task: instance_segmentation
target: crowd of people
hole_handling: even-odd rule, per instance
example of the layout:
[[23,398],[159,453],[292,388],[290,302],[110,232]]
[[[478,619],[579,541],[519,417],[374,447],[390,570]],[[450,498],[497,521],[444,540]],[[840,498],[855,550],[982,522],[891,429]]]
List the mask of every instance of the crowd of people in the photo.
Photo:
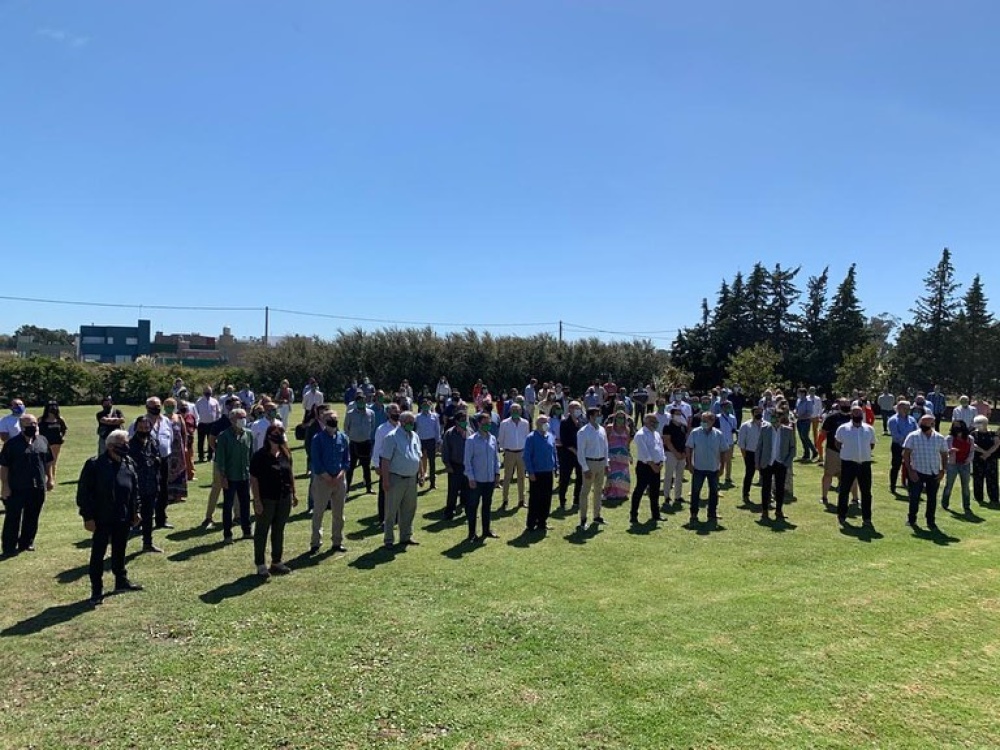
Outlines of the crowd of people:
[[[426,385],[415,395],[407,380],[389,394],[364,378],[345,387],[343,422],[313,378],[301,390],[302,415],[291,434],[305,445],[311,555],[321,549],[326,511],[332,512],[331,550],[344,553],[344,506],[352,490],[374,495],[385,547],[419,545],[412,528],[421,487],[436,488],[439,457],[447,482],[443,514],[450,521],[464,514],[470,546],[498,537],[492,526],[494,495],[499,490],[501,510],[508,510],[516,491],[517,509],[525,508],[525,533],[545,533],[554,501],[563,512],[578,512],[580,533],[604,522],[604,506],[628,503],[631,524],[638,524],[644,497],[653,523],[688,504],[690,526],[699,526],[703,492],[708,525],[719,523],[719,487],[732,486],[736,451],[745,467],[740,491],[745,508],[759,509],[761,523],[785,523],[786,502],[794,496],[794,463],[822,464],[821,501],[846,525],[853,505],[859,507],[863,525],[872,525],[872,453],[877,441],[875,423],[881,417],[883,436],[891,439],[889,490],[908,492],[907,525],[916,526],[922,502],[927,526],[934,531],[939,491],[946,510],[956,483],[960,485],[963,512],[971,513],[971,499],[998,505],[998,435],[989,429],[990,404],[962,395],[952,411],[948,436],[939,432],[947,401],[939,389],[897,397],[886,391],[873,398],[862,392],[829,401],[809,387],[788,395],[770,389],[752,401],[738,388],[717,388],[695,397],[677,388],[661,394],[650,383],[630,390],[597,379],[576,398],[561,384],[529,379],[527,385],[494,393],[479,380],[466,399],[443,375],[433,388]],[[93,534],[90,563],[91,603],[103,600],[103,562],[109,545],[116,590],[140,589],[127,575],[125,550],[130,535],[141,536],[143,552],[160,553],[153,532],[169,528],[168,507],[186,498],[198,465],[211,465],[212,479],[202,530],[213,530],[220,496],[222,541],[233,544],[235,529],[254,542],[254,566],[262,578],[291,572],[284,560],[284,528],[298,501],[288,427],[297,398],[286,379],[271,396],[229,385],[218,395],[207,385],[195,401],[179,378],[167,398],[149,397],[145,412],[129,424],[108,396],[97,413],[97,453],[83,465],[77,488],[77,505],[87,531]],[[0,550],[5,558],[33,550],[46,493],[53,489],[60,450],[68,431],[56,402],[49,402],[38,419],[16,398],[0,424],[0,490],[6,510]],[[690,492],[684,497],[685,473],[690,474]],[[756,478],[760,505],[751,500]]]

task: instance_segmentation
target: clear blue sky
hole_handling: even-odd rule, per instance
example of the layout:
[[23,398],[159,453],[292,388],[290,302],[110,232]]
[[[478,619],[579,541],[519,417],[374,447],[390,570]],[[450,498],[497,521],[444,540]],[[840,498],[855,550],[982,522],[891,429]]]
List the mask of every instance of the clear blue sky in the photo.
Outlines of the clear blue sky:
[[[701,297],[713,298],[721,279],[756,262],[803,265],[802,280],[829,263],[835,282],[857,260],[865,310],[906,316],[926,271],[949,245],[963,283],[980,270],[995,298],[1000,163],[999,4],[995,0],[777,1],[558,0],[329,2],[0,0],[0,250],[7,276],[3,294],[141,304],[273,307],[338,315],[448,323],[551,323],[558,320],[615,331],[668,331],[698,321]],[[73,330],[81,323],[129,324],[139,311],[0,302],[0,332],[28,322]],[[257,312],[146,312],[156,330],[260,335],[263,321]],[[271,333],[331,334],[351,322],[274,314]]]

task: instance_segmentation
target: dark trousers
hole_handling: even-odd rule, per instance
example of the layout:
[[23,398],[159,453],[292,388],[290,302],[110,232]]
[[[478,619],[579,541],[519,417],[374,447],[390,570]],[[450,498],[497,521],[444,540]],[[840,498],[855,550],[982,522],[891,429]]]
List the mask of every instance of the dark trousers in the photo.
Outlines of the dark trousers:
[[984,461],[977,458],[973,464],[973,493],[977,502],[982,503],[984,496],[984,484],[989,503],[997,503],[1000,499],[1000,492],[998,492],[998,461],[994,458]]
[[559,478],[558,493],[560,504],[565,506],[566,500],[566,493],[572,476],[575,472],[573,495],[573,504],[578,505],[582,487],[582,473],[575,454],[568,449],[561,446],[557,448],[559,463]]
[[543,528],[547,522],[551,510],[554,473],[550,472],[536,472],[534,481],[529,481],[528,504],[526,526],[529,531],[538,528]]
[[144,546],[151,546],[154,526],[154,514],[157,501],[157,494],[148,493],[150,494],[140,495],[140,512],[142,536]]
[[882,410],[881,415],[883,427],[883,432],[888,434],[888,421],[890,417],[894,414],[894,410]]
[[380,481],[377,496],[377,510],[380,526],[384,524],[385,512],[385,494],[383,486],[383,482]]
[[159,489],[157,496],[155,508],[155,525],[161,527],[167,524],[167,506],[168,494],[167,490],[168,480],[168,459],[163,459],[160,466]]
[[251,532],[251,524],[249,480],[233,480],[229,479],[227,488],[223,490],[224,501],[223,506],[223,529],[225,538],[231,538],[233,526],[233,509],[234,499],[239,501],[240,523],[244,536],[249,536]]
[[372,441],[350,441],[350,465],[347,472],[347,487],[349,491],[352,484],[355,468],[360,464],[363,474],[366,491],[370,491],[372,487],[371,470],[371,458],[373,445]]
[[746,451],[744,457],[745,472],[742,487],[742,495],[744,499],[749,499],[752,485],[756,472],[755,451]]
[[811,439],[811,431],[812,419],[796,419],[796,426],[803,450],[802,459],[809,460],[819,455]]
[[[903,456],[903,446],[893,442],[891,445],[891,460],[889,477],[891,490],[895,491],[902,466]],[[905,488],[908,482],[907,475],[907,471],[902,472],[902,486]]]
[[5,501],[6,510],[2,533],[2,544],[0,544],[3,554],[12,554],[19,549],[24,550],[33,544],[37,533],[39,516],[45,500],[45,488],[37,488],[25,490],[12,491],[10,498]]
[[911,479],[909,483],[909,498],[908,521],[912,523],[916,522],[922,493],[926,492],[926,502],[925,515],[927,524],[935,524],[937,501],[937,496],[940,483],[937,475],[931,475],[918,473],[916,482]]
[[117,583],[124,581],[127,577],[125,562],[126,547],[130,529],[129,522],[117,522],[109,524],[98,523],[92,537],[92,545],[89,566],[92,594],[98,596],[103,592],[103,575],[104,559],[110,542],[111,549],[111,567]]
[[760,469],[761,483],[761,499],[762,511],[765,515],[770,509],[772,490],[774,495],[776,513],[781,515],[783,508],[787,471],[787,467],[779,462]]
[[[206,443],[210,435],[211,424],[199,423],[197,427],[197,449],[199,458],[199,462],[204,462],[206,454]],[[213,458],[213,452],[209,443],[207,453],[208,459],[210,462]]]
[[709,521],[717,518],[719,476],[717,471],[707,471],[694,469],[691,484],[691,503],[690,512],[692,519],[696,519],[700,508],[700,495],[703,486],[707,480],[709,488],[709,496],[707,504]]
[[859,462],[842,460],[838,492],[838,516],[839,520],[846,520],[850,494],[853,483],[857,480],[861,498],[862,518],[864,522],[870,522],[872,518],[872,462]]
[[456,510],[460,508],[464,508],[467,503],[469,490],[468,480],[464,472],[464,466],[460,464],[451,464],[451,470],[447,475],[446,516],[450,518],[454,515]]
[[425,440],[421,440],[423,455],[427,456],[428,460],[428,477],[430,489],[436,486],[435,476],[436,474],[436,455],[437,441],[434,439],[429,439]]
[[496,482],[477,482],[475,488],[470,488],[466,508],[467,519],[469,528],[469,536],[475,536],[477,516],[477,509],[482,507],[482,530],[484,536],[490,529],[492,500]]
[[274,563],[282,562],[285,526],[291,511],[291,496],[281,499],[274,499],[262,498],[263,513],[256,517],[256,527],[254,531],[254,557],[255,565],[259,566],[264,564],[266,547],[269,531],[271,536],[271,558]]
[[636,483],[631,496],[631,508],[630,517],[631,521],[637,521],[640,502],[643,494],[648,491],[652,519],[660,516],[658,505],[661,487],[661,481],[660,472],[655,470],[649,463],[641,461],[636,464]]

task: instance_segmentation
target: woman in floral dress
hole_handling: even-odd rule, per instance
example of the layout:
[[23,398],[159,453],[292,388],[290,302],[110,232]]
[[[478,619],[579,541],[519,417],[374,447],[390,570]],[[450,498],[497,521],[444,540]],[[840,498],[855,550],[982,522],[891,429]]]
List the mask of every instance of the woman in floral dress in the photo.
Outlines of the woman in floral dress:
[[630,465],[632,461],[630,450],[632,435],[629,428],[627,414],[622,410],[618,410],[613,414],[611,423],[606,426],[609,454],[609,474],[605,489],[605,498],[610,499],[625,499],[629,497],[631,484]]

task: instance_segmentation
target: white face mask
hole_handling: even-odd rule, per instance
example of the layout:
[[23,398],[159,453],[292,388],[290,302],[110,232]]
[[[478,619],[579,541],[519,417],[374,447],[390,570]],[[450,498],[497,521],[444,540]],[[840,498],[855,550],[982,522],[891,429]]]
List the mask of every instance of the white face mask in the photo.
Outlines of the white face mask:
[[247,420],[245,418],[241,418],[236,420],[236,427],[242,430],[246,427]]
[[548,433],[550,429],[550,424],[546,423],[541,426],[541,431],[544,435]]
[[683,425],[686,424],[686,420],[683,416],[679,415],[672,417],[674,423],[679,425]]

